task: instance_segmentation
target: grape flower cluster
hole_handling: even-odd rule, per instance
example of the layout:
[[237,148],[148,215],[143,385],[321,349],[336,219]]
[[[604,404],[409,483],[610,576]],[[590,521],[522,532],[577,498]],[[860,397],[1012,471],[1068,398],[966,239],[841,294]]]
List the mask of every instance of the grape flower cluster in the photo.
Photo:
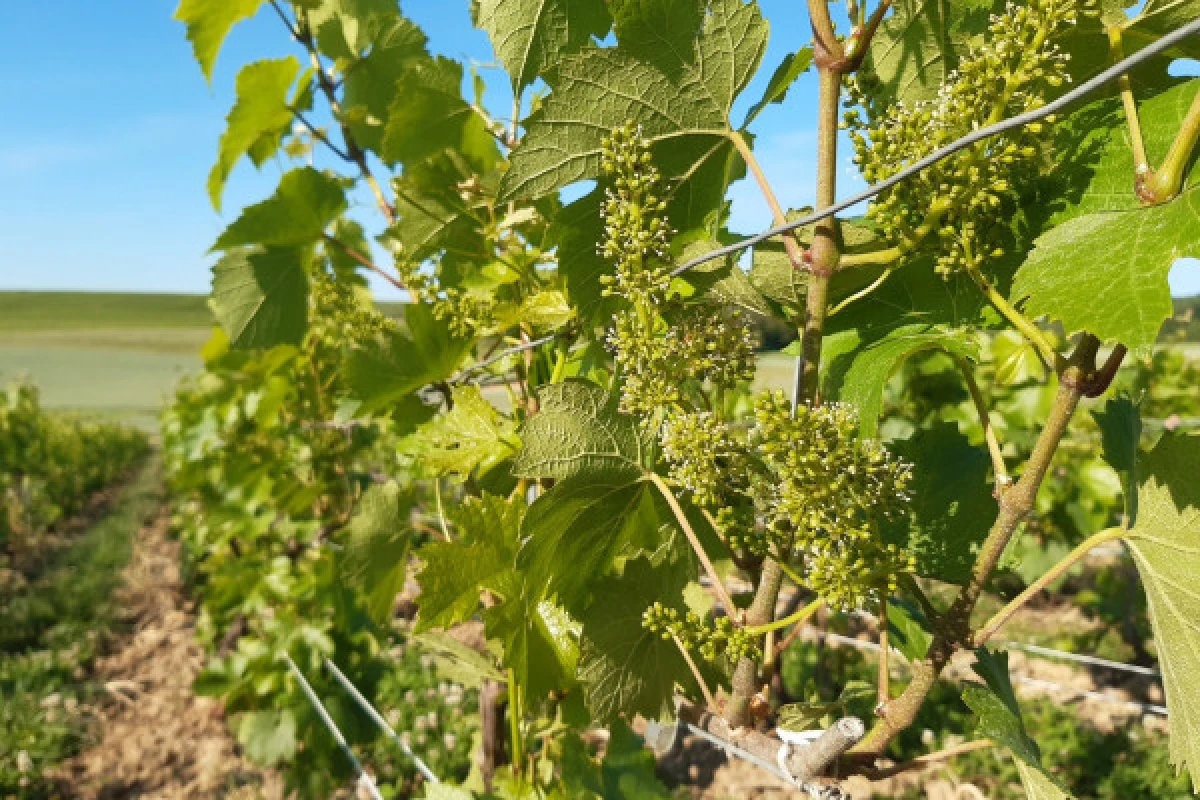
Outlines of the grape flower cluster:
[[[792,410],[781,394],[767,393],[758,399],[753,420],[729,420],[722,400],[725,392],[745,387],[754,372],[754,342],[744,322],[709,300],[687,302],[671,293],[671,232],[662,195],[662,180],[651,159],[648,145],[634,125],[625,125],[605,140],[602,165],[609,184],[603,210],[605,237],[599,252],[616,267],[604,281],[607,294],[623,301],[606,339],[620,370],[622,411],[636,415],[647,433],[657,438],[669,483],[705,510],[731,549],[749,557],[773,556],[794,567],[807,585],[834,606],[846,608],[877,604],[896,587],[898,576],[915,568],[911,557],[895,545],[881,542],[880,521],[904,509],[911,470],[877,442],[860,437],[857,413],[846,405],[830,405]],[[726,617],[709,618],[656,604],[645,612],[643,626],[694,650],[709,661],[761,657],[759,638]]]
[[676,637],[686,649],[697,651],[708,662],[718,662],[723,656],[731,665],[743,658],[758,660],[762,658],[762,650],[757,636],[743,628],[738,628],[728,616],[717,617],[710,623],[691,610],[682,614],[675,608],[656,602],[643,613],[643,627],[650,632],[658,634],[666,641]]
[[[1053,41],[1067,32],[1090,7],[1088,0],[1035,0],[1021,4],[1009,2],[1003,13],[992,15],[987,33],[967,53],[933,99],[919,101],[891,100],[880,91],[879,79],[866,69],[851,81],[845,123],[855,150],[855,162],[869,184],[879,182],[971,131],[1044,106],[1048,94],[1068,80],[1067,57]],[[1004,256],[1007,226],[1003,222],[1007,202],[1021,183],[1039,172],[1047,149],[1045,124],[1034,123],[977,145],[936,164],[877,197],[867,215],[891,241],[915,246],[928,233],[936,233],[938,242],[932,246],[938,271],[945,276],[963,270],[978,270],[986,260]]]

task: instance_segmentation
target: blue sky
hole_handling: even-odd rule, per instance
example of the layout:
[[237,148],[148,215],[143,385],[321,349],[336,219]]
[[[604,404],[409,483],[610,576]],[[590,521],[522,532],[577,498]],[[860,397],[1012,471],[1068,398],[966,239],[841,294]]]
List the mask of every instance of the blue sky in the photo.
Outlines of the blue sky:
[[[269,10],[235,29],[219,59],[211,87],[204,82],[179,24],[170,19],[177,0],[61,0],[53,4],[7,3],[0,42],[6,65],[0,72],[0,106],[5,110],[0,132],[0,289],[72,289],[207,292],[210,277],[208,247],[242,206],[268,195],[285,165],[268,164],[260,175],[247,163],[239,167],[229,183],[222,217],[210,207],[204,185],[232,98],[236,70],[249,60],[292,53],[291,42]],[[774,106],[756,122],[756,150],[785,207],[811,204],[815,127],[809,112],[817,88],[812,74],[805,76],[783,106]],[[470,26],[467,0],[407,0],[403,10],[428,32],[433,50],[469,63],[491,64],[492,55],[486,36]],[[764,68],[746,95],[745,105],[758,96],[780,58],[809,39],[807,19],[796,0],[759,0],[773,30]],[[744,181],[733,188],[733,228],[749,233],[769,224],[769,213],[754,187]],[[1200,265],[1177,265],[1171,277],[1176,293],[1200,293]],[[488,104],[504,115],[508,106],[506,79],[497,68],[482,69],[492,87]],[[843,152],[841,191],[846,194],[863,186]],[[381,297],[397,294],[377,286]]]

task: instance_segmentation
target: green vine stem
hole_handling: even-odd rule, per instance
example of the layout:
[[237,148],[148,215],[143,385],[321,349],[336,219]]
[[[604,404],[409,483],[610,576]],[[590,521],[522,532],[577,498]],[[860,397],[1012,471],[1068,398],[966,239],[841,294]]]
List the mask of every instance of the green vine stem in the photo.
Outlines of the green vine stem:
[[1185,172],[1200,138],[1200,92],[1198,92],[1190,107],[1162,165],[1154,174],[1148,186],[1154,202],[1160,203],[1169,201],[1178,195],[1182,187]]
[[992,617],[975,635],[974,642],[976,647],[983,645],[1021,608],[1032,598],[1049,586],[1091,551],[1103,544],[1122,538],[1127,532],[1124,528],[1114,527],[1097,533],[1088,538]]
[[715,711],[718,707],[715,698],[695,661],[684,644],[676,634],[672,633],[671,637],[692,674],[700,689],[708,709]]
[[1033,321],[1028,318],[1013,306],[982,273],[977,266],[968,266],[967,273],[997,311],[1034,346],[1045,363],[1054,366],[1056,372],[1061,373],[1066,367],[1066,362]]
[[1027,515],[1033,510],[1037,495],[1059,445],[1095,371],[1099,340],[1085,333],[1060,378],[1059,386],[1051,409],[1024,470],[1017,482],[999,494],[999,512],[977,556],[970,580],[964,585],[949,610],[935,621],[935,634],[925,659],[912,665],[912,677],[902,694],[888,705],[886,712],[853,751],[856,755],[878,757],[898,734],[913,724],[926,698],[955,652],[972,644],[974,639],[970,632],[970,617],[987,582],[996,569],[1007,546]]
[[[844,55],[841,44],[836,38],[827,0],[808,0],[809,15],[813,29],[819,78],[816,206],[819,210],[836,203],[837,142]],[[792,399],[793,414],[802,401],[814,405],[819,401],[819,372],[822,342],[828,309],[829,284],[840,257],[838,226],[836,218],[827,218],[817,225],[808,258],[811,277],[806,298],[805,322],[801,332],[802,352],[797,363]],[[768,557],[764,562],[755,595],[746,617],[747,626],[761,626],[773,622],[778,596],[785,573],[776,559]],[[758,687],[760,664],[743,657],[736,666],[732,681],[732,694],[726,710],[726,719],[733,728],[746,726],[750,721],[750,701]]]
[[760,635],[779,630],[790,626],[804,623],[815,614],[824,604],[824,600],[818,597],[791,615],[765,624],[747,627],[746,632],[751,634]]
[[[1118,78],[1118,86],[1127,122],[1137,175],[1141,176],[1149,172],[1150,168],[1143,138],[1139,115],[1128,74]],[[1111,58],[1114,63],[1121,61],[1125,57],[1122,39],[1122,29],[1118,24],[1107,27],[1107,34],[1109,39]]]
[[988,450],[991,457],[997,486],[1002,488],[1010,484],[1011,480],[1008,474],[1002,450],[990,418],[990,412],[987,402],[975,377],[972,365],[962,356],[953,356],[954,360],[962,373],[973,403],[977,411],[984,434]]
[[724,584],[698,538],[691,524],[670,487],[658,473],[649,472],[646,478],[659,490],[671,509],[710,580],[721,603],[734,624],[740,626],[743,621]]
[[[783,209],[767,178],[744,135],[741,131],[731,131],[729,137],[754,179],[772,214],[773,222],[776,226],[786,224],[787,219]],[[793,234],[789,233],[782,237],[786,252],[793,269],[800,270],[804,269],[803,254]]]

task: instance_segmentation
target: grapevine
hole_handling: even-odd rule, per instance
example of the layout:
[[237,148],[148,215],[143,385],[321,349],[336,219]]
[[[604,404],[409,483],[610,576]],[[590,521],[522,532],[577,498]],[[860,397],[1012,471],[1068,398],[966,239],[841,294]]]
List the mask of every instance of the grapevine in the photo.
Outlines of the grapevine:
[[[184,387],[162,421],[178,529],[203,588],[200,637],[216,654],[203,682],[238,719],[246,747],[278,761],[301,796],[328,794],[365,753],[382,760],[391,792],[419,794],[423,779],[362,732],[353,759],[327,744],[287,663],[317,675],[327,657],[377,702],[429,700],[408,741],[435,752],[435,772],[465,796],[667,796],[628,725],[677,715],[806,785],[910,769],[887,763],[908,741],[956,654],[974,653],[977,678],[961,691],[976,741],[917,757],[920,766],[991,748],[1010,752],[1029,797],[1061,796],[1018,707],[1005,654],[987,648],[1027,600],[1100,543],[1122,540],[1134,554],[1164,675],[1195,668],[1195,621],[1171,571],[1197,533],[1182,478],[1200,453],[1194,436],[1172,431],[1150,443],[1120,364],[1150,354],[1170,300],[1166,277],[1175,258],[1200,252],[1194,212],[1197,82],[1168,76],[1165,60],[1197,52],[1191,39],[1143,57],[1117,92],[975,141],[974,133],[1044,109],[1130,48],[1164,40],[1196,9],[1150,2],[1135,15],[1077,0],[933,9],[918,3],[808,1],[811,29],[773,74],[760,70],[771,31],[756,0],[672,4],[482,0],[471,12],[492,43],[502,73],[478,72],[464,95],[464,65],[432,52],[424,34],[394,3],[267,2],[271,8],[296,55],[243,68],[277,74],[281,96],[239,96],[210,186],[216,201],[235,162],[300,159],[269,199],[246,208],[218,240],[212,304],[221,328],[206,350],[207,374]],[[816,220],[774,246],[728,229],[730,186],[744,174],[753,179],[778,227],[806,215],[782,208],[758,140],[758,124],[810,77],[816,80]],[[881,653],[871,687],[850,680],[822,703],[779,691],[780,654],[807,652],[804,629],[859,618]],[[765,388],[759,353],[763,317],[795,330],[792,391]],[[884,183],[861,218],[837,218],[839,122],[867,183]],[[183,0],[178,11],[206,74],[231,23],[199,0]],[[408,293],[401,320],[380,315],[363,286],[369,274]],[[1104,492],[1087,494],[1055,471],[1078,464],[1116,476]],[[1172,760],[1195,774],[1200,743],[1185,722],[1172,732]],[[989,620],[978,620],[980,601],[1024,569],[1023,583]],[[780,737],[803,722],[832,732],[808,750]],[[1019,553],[1069,543],[1061,557],[1033,570]],[[1187,719],[1186,688],[1165,682],[1172,721]],[[434,681],[426,649],[470,689]],[[491,111],[488,81],[512,95],[511,115]],[[608,728],[608,754],[590,752],[578,734]],[[478,725],[478,771],[467,781],[468,725]],[[291,742],[259,741],[269,722],[294,732]],[[871,700],[865,725],[838,722]],[[756,241],[746,263],[725,257]],[[456,710],[478,702],[478,720]]]

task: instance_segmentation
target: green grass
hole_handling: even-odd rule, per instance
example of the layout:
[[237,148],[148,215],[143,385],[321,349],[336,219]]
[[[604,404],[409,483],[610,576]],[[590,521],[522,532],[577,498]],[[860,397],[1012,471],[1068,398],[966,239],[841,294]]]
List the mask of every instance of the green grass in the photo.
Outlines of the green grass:
[[65,292],[0,292],[0,331],[76,331],[114,329],[201,329],[210,328],[214,320],[207,306],[207,297],[199,295]]
[[184,295],[48,292],[0,292],[0,384],[23,378],[39,386],[46,408],[124,421],[154,430],[158,412],[181,378],[199,371],[202,365],[198,353],[211,332],[212,319],[203,296]]
[[111,632],[120,629],[119,609],[112,593],[121,584],[121,571],[130,560],[134,534],[155,512],[162,500],[160,465],[152,459],[143,465],[134,480],[123,490],[112,509],[65,548],[50,556],[42,571],[11,597],[0,596],[5,621],[0,628],[0,797],[42,798],[54,795],[40,777],[44,770],[79,751],[85,743],[85,720],[80,708],[97,697],[98,689],[87,682],[86,675]]

